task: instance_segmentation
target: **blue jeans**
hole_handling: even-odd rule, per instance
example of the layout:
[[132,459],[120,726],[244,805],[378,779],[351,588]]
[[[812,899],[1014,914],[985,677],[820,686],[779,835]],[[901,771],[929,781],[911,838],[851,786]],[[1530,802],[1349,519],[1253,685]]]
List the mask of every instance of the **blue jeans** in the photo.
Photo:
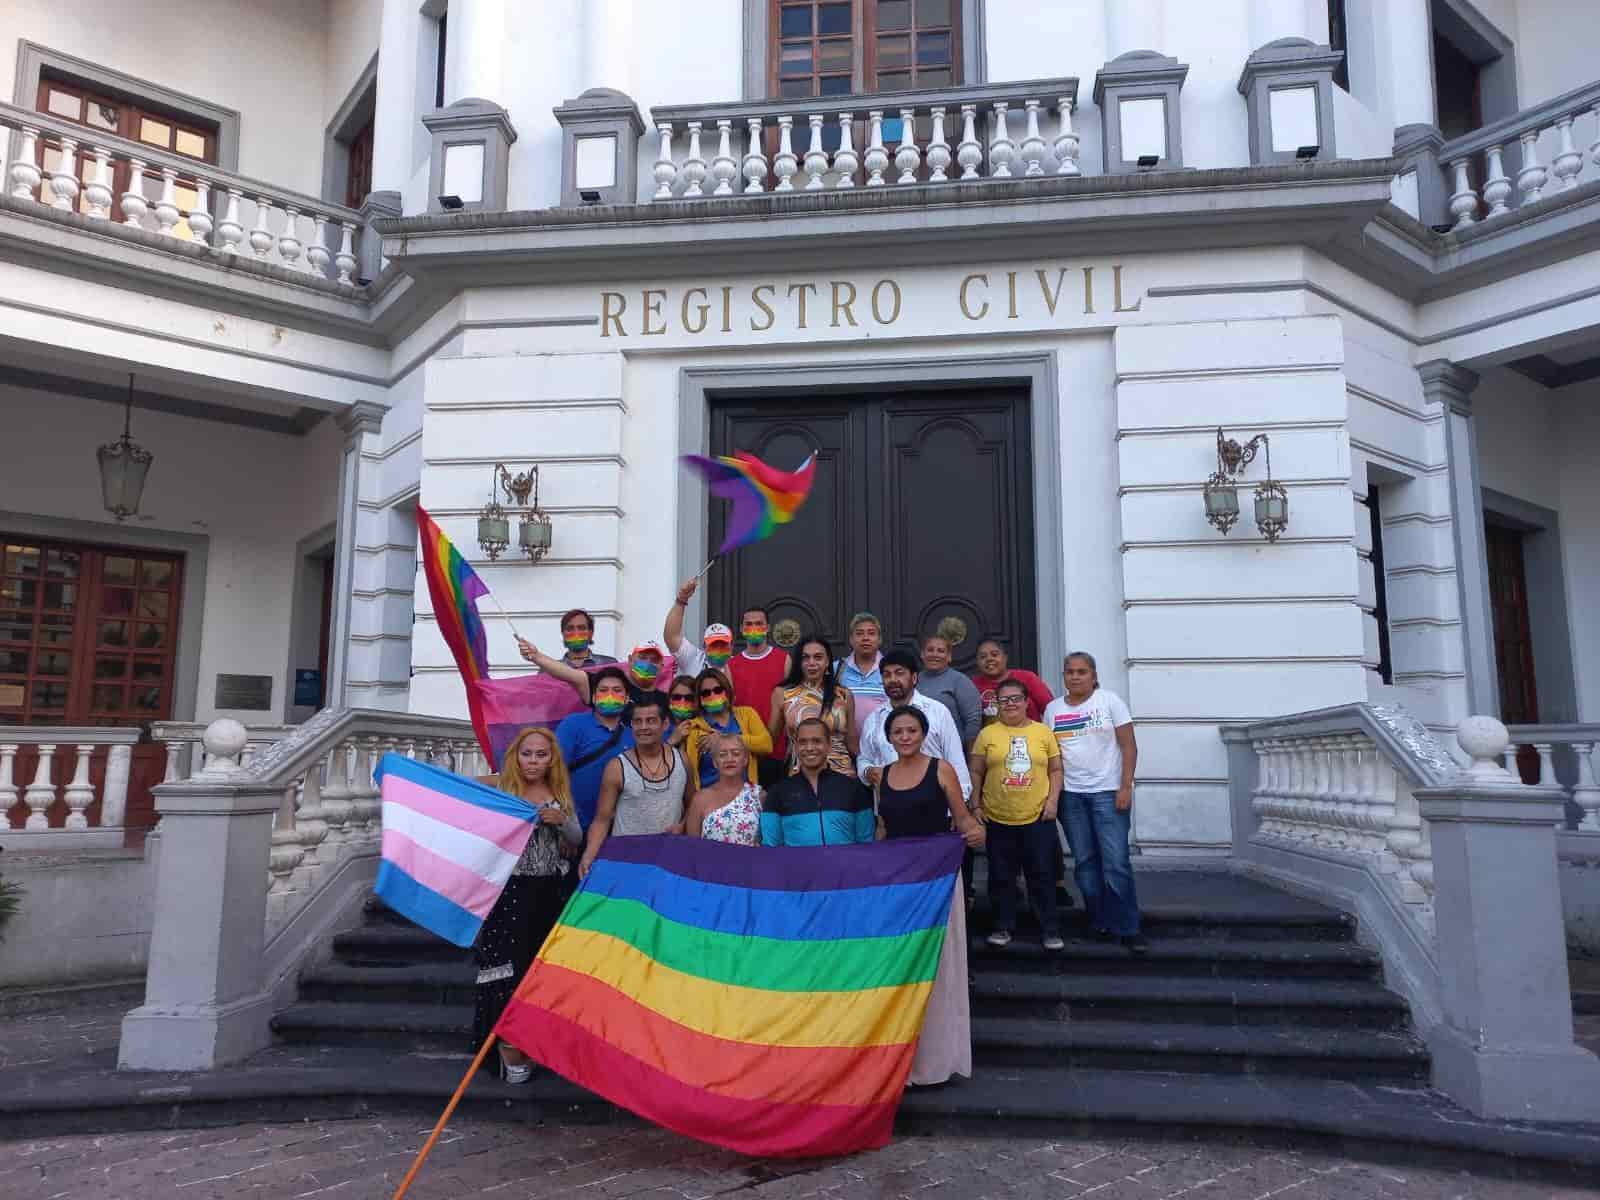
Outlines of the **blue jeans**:
[[1131,936],[1140,932],[1140,917],[1129,853],[1131,811],[1116,811],[1116,791],[1082,793],[1063,791],[1057,813],[1075,860],[1075,880],[1083,898],[1090,925],[1120,936]]
[[1016,877],[1019,870],[1024,874],[1030,900],[1045,936],[1060,936],[1054,877],[1055,833],[1051,823],[1042,819],[1023,825],[1006,825],[991,821],[985,825],[988,862],[988,891],[996,930],[1015,932],[1017,915]]

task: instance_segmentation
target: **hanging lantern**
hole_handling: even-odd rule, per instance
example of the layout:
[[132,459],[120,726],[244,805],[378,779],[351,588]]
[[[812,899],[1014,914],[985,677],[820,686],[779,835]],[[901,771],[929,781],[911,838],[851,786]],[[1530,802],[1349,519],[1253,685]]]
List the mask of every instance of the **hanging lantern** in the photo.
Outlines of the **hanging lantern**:
[[153,458],[152,453],[131,439],[131,409],[135,376],[130,373],[125,410],[125,429],[118,440],[100,446],[97,452],[104,507],[120,521],[138,513],[145,483]]
[[1244,444],[1229,438],[1220,427],[1217,431],[1217,468],[1202,487],[1206,520],[1225,536],[1237,521],[1240,511],[1236,480],[1254,460],[1258,449],[1266,453],[1266,479],[1254,490],[1254,513],[1257,526],[1263,537],[1270,543],[1276,542],[1288,523],[1288,503],[1286,488],[1272,477],[1270,455],[1270,442],[1267,434],[1257,434]]
[[1203,488],[1203,494],[1207,521],[1224,534],[1228,533],[1239,517],[1239,505],[1237,491],[1230,477],[1219,470],[1209,478]]

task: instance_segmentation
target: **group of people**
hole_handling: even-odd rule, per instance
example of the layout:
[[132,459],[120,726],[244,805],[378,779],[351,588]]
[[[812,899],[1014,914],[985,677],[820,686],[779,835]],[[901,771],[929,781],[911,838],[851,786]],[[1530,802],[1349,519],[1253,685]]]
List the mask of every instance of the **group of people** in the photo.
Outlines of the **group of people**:
[[[489,783],[539,809],[537,828],[474,948],[478,962],[477,1038],[487,1036],[553,924],[572,885],[587,875],[609,836],[677,834],[751,846],[832,846],[956,831],[968,846],[968,891],[972,849],[986,847],[993,947],[1007,946],[1017,933],[1019,875],[1049,951],[1063,949],[1056,891],[1059,823],[1073,855],[1075,877],[1094,935],[1145,952],[1129,855],[1132,787],[1138,748],[1123,699],[1099,686],[1094,658],[1081,650],[1066,656],[1059,698],[1036,674],[1010,665],[1004,648],[992,639],[979,644],[972,676],[952,668],[952,643],[938,633],[922,637],[919,651],[882,649],[883,625],[872,613],[858,613],[849,624],[850,652],[839,658],[819,635],[802,636],[788,652],[772,644],[768,612],[755,606],[741,614],[739,646],[727,624],[708,625],[698,646],[683,636],[684,615],[698,581],[685,581],[665,619],[662,640],[641,640],[622,663],[593,652],[594,619],[580,608],[562,616],[560,658],[520,640],[522,657],[572,686],[585,707],[554,727],[522,730]],[[910,1081],[925,1085],[970,1072],[965,910],[959,891],[952,900],[944,947]],[[531,1069],[517,1050],[501,1044],[501,1073],[516,1083]]]

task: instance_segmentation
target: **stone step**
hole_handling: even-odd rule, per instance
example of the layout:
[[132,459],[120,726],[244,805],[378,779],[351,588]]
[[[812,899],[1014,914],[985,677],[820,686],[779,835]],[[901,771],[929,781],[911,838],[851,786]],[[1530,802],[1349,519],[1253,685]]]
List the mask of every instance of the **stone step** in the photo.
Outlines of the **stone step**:
[[437,961],[471,962],[471,950],[454,945],[409,922],[375,920],[349,931],[336,934],[332,941],[335,957],[340,961],[352,964],[374,964]]
[[1427,1081],[1430,1061],[1426,1049],[1408,1032],[1290,1025],[1251,1025],[1235,1026],[1098,1019],[1065,1022],[1022,1018],[975,1017],[971,1023],[975,1071],[1019,1067],[1066,1067],[1104,1070],[1171,1071],[1190,1073],[1300,1074],[1322,1078],[1380,1078],[1421,1083]]
[[972,988],[972,1010],[975,1015],[1065,1021],[1084,1019],[1115,1019],[1124,1021],[1216,1025],[1292,1025],[1397,1030],[1407,1027],[1408,1009],[1402,998],[1374,982],[1342,980],[1256,979],[1171,976],[1140,977],[1116,973],[1089,974],[977,971]]
[[472,1004],[384,1003],[350,1001],[330,1002],[297,1002],[274,1015],[271,1027],[282,1041],[335,1046],[388,1046],[404,1052],[443,1051],[472,1052],[471,1039],[474,1009]]
[[[1144,932],[1170,938],[1224,938],[1265,941],[1290,940],[1351,941],[1355,932],[1355,920],[1346,914],[1317,906],[1309,911],[1300,909],[1279,913],[1241,907],[1184,905],[1149,905],[1140,910]],[[1090,930],[1089,920],[1080,906],[1058,906],[1059,923],[1064,937],[1087,936]],[[972,930],[985,933],[994,926],[987,896],[980,891],[968,915]],[[1019,901],[1018,931],[1038,935],[1039,923],[1029,908]]]
[[454,962],[441,960],[377,965],[338,961],[308,970],[300,978],[299,999],[304,1002],[341,1002],[436,1004],[473,1004],[477,969],[471,961]]
[[1236,938],[1221,932],[1208,936],[1173,937],[1164,931],[1150,933],[1148,953],[1136,956],[1116,942],[1091,939],[1081,934],[1067,939],[1063,951],[1045,951],[1036,935],[1018,936],[1006,948],[991,947],[982,935],[973,936],[968,954],[973,972],[991,971],[1060,973],[1109,972],[1127,976],[1183,976],[1299,978],[1377,980],[1381,977],[1382,957],[1375,951],[1351,941]]

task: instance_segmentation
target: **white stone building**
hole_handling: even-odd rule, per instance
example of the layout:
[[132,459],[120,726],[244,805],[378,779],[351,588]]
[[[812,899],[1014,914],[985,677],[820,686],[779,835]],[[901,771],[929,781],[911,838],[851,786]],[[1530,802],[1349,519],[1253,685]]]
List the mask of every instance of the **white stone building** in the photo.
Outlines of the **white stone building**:
[[[872,607],[898,640],[958,616],[972,639],[994,633],[1052,682],[1064,649],[1090,648],[1140,721],[1137,836],[1146,855],[1230,855],[1249,838],[1219,727],[1364,702],[1400,706],[1439,732],[1472,712],[1561,729],[1527,733],[1596,823],[1583,722],[1600,722],[1600,628],[1584,600],[1600,589],[1600,89],[1575,0],[1051,0],[540,0],[322,0],[209,6],[203,52],[174,53],[169,32],[194,14],[157,0],[87,8],[14,0],[0,26],[6,181],[0,204],[0,736],[23,748],[0,769],[7,852],[121,838],[154,820],[148,785],[182,773],[145,737],[122,820],[101,813],[101,750],[75,793],[76,745],[159,720],[293,725],[324,705],[461,717],[464,694],[417,584],[413,512],[420,502],[443,524],[526,635],[550,643],[566,607],[589,607],[608,652],[657,633],[677,582],[705,561],[718,521],[676,455],[751,448],[783,465],[816,448],[823,464],[806,522],[712,572],[690,620],[725,619],[748,599],[840,639],[849,612]],[[497,465],[538,474],[554,547],[542,562],[476,548]],[[131,436],[155,455],[137,513],[118,522],[104,508],[94,450],[119,433],[132,374]],[[1217,468],[1218,432],[1269,443],[1238,475],[1239,523],[1225,535],[1208,522],[1201,488]],[[1252,507],[1269,459],[1289,506],[1281,536],[1263,537]],[[521,670],[508,625],[486,606],[495,667]],[[31,791],[37,744],[55,738],[57,788]],[[132,920],[119,963],[144,953]]]

